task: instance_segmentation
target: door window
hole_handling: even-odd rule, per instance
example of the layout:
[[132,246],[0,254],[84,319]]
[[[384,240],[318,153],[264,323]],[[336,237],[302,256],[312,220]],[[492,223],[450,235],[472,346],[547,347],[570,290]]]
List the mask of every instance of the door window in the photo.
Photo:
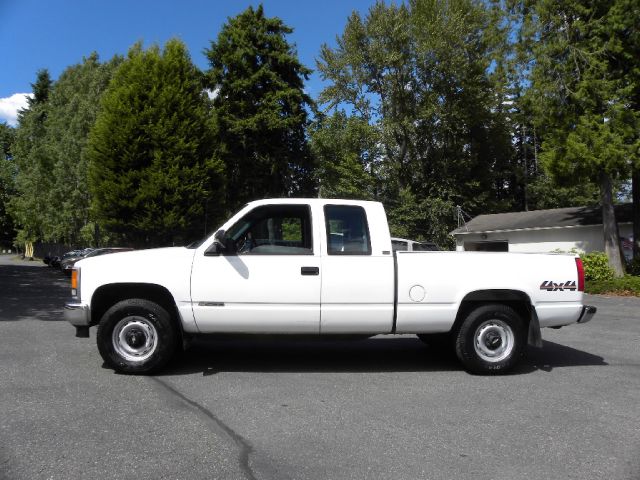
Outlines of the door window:
[[248,213],[228,230],[227,235],[233,240],[236,252],[240,255],[313,255],[313,249],[310,208],[306,205],[269,205],[271,206],[258,207]]
[[371,255],[371,246],[369,232],[365,210],[361,207],[353,206],[327,205],[324,209],[325,214],[327,241],[327,250],[329,255]]

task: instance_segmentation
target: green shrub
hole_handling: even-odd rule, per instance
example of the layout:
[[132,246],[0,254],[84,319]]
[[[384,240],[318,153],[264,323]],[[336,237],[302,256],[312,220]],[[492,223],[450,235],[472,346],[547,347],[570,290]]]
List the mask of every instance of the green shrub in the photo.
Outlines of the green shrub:
[[582,254],[581,257],[584,267],[585,273],[585,281],[599,281],[610,280],[614,278],[614,271],[609,265],[607,255],[603,252],[593,252],[586,254]]
[[626,266],[626,270],[628,274],[636,276],[640,276],[640,257],[637,257],[628,262]]
[[595,294],[626,295],[624,296],[640,296],[640,277],[636,276],[626,275],[624,277],[605,280],[597,280],[585,283],[586,293]]

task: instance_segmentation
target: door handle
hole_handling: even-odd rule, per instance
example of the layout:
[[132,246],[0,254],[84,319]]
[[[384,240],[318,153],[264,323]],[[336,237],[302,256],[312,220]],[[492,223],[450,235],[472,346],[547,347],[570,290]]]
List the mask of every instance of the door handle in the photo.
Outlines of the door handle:
[[306,276],[315,276],[319,275],[319,267],[301,267],[301,275]]

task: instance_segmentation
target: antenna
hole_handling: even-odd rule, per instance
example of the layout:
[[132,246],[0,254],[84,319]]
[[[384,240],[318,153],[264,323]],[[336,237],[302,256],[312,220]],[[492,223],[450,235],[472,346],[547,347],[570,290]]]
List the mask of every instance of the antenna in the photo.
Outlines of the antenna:
[[467,228],[466,222],[472,219],[472,218],[468,213],[464,211],[460,205],[456,205],[457,224],[459,229],[463,224],[467,231],[469,231],[468,226]]

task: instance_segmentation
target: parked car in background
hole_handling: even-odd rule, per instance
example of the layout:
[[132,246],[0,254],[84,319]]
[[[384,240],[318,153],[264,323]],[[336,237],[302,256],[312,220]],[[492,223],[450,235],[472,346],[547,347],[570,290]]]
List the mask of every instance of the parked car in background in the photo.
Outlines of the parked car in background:
[[104,247],[106,248],[89,249],[85,249],[84,254],[80,256],[71,257],[61,262],[60,267],[63,272],[68,276],[71,276],[71,272],[76,262],[82,259],[92,257],[104,255],[114,253],[133,250],[133,248],[119,247]]
[[[49,263],[49,266],[56,269],[60,269],[60,265],[62,260],[70,257],[65,257],[66,254],[72,252],[68,252],[60,256],[56,256],[52,257]],[[76,254],[74,250],[74,254]]]
[[85,257],[85,256],[95,249],[92,248],[83,248],[85,249],[80,249],[69,252],[64,254],[60,261],[59,266],[60,270],[64,271],[66,265],[72,262],[75,263],[75,261]]
[[392,251],[438,251],[440,250],[435,243],[429,242],[420,242],[412,240],[394,237],[391,238],[392,246]]
[[84,255],[94,249],[88,248],[82,249],[77,249],[69,251],[65,253],[61,256],[57,256],[49,257],[48,266],[55,268],[61,268],[61,263],[71,258],[78,258]]
[[50,256],[47,262],[45,262],[49,267],[58,268],[59,268],[61,257],[56,255],[57,256]]

